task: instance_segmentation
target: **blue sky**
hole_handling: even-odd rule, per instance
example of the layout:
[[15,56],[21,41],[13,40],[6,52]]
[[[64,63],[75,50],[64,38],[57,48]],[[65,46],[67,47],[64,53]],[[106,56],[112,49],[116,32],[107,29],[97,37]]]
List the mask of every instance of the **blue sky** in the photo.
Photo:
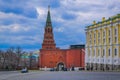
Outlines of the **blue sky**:
[[25,50],[37,50],[41,48],[41,46],[43,39],[44,30],[47,14],[48,5],[52,6],[51,7],[51,14],[52,22],[54,30],[54,36],[57,47],[64,48],[69,48],[69,45],[80,44],[85,44],[86,40],[85,39],[85,27],[88,25],[92,24],[92,23],[94,20],[99,21],[101,21],[102,17],[104,17],[108,18],[119,13],[120,13],[120,0],[0,0],[0,49],[6,49],[10,47],[14,47],[19,46],[23,48]]

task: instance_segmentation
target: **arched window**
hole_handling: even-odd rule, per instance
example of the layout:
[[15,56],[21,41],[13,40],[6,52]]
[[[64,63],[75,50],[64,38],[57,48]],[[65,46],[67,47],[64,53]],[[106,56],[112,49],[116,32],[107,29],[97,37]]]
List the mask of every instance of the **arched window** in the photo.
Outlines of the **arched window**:
[[49,34],[50,30],[48,27],[48,32]]

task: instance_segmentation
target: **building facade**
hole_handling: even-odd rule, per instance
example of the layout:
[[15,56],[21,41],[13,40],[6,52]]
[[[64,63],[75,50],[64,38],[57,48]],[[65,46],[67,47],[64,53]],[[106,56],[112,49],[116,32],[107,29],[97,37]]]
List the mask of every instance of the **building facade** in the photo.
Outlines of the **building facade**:
[[114,16],[109,18],[110,19],[105,19],[105,17],[103,17],[101,22],[97,22],[97,24],[94,20],[93,23],[93,24],[89,26],[87,26],[85,30],[86,30],[86,46],[85,53],[86,51],[85,58],[85,62],[86,70],[116,70],[120,69],[120,14],[118,14]]
[[69,68],[73,67],[84,68],[84,47],[77,48],[63,49],[57,48],[54,40],[53,28],[52,25],[50,13],[50,9],[49,7],[48,11],[46,23],[44,30],[44,37],[42,45],[42,49],[41,47],[40,52],[39,65],[40,69],[45,69],[56,68],[58,70],[62,70],[64,68]]

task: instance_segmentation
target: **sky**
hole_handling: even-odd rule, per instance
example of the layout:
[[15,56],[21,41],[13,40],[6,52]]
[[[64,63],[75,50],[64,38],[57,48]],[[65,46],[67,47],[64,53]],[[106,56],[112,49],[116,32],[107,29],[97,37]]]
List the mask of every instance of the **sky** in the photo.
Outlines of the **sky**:
[[106,17],[106,19],[110,17],[120,13],[120,0],[0,0],[0,49],[6,49],[10,47],[18,47],[18,46],[25,50],[32,51],[41,49],[41,47],[43,40],[44,29],[46,21],[47,13],[48,9],[48,5],[50,5],[51,18],[52,22],[53,29],[55,42],[57,47],[59,47],[63,49],[69,48],[70,45],[82,44],[86,44],[85,27],[91,25],[94,20],[97,22],[101,21],[102,19],[102,17]]

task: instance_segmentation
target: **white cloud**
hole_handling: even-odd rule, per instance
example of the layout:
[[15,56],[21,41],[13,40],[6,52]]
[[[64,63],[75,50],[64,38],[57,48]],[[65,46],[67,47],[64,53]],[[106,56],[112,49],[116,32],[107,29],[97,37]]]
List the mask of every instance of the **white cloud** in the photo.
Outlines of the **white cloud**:
[[45,18],[47,11],[47,9],[42,7],[36,7],[37,13],[39,14],[38,18],[43,19]]
[[[59,44],[60,47],[65,48],[71,44],[84,43],[85,43],[85,32],[84,30],[86,25],[92,24],[92,20],[101,21],[102,17],[106,17],[107,18],[109,17],[117,14],[120,13],[120,1],[118,0],[78,0],[60,0],[60,4],[59,7],[55,7],[50,4],[51,6],[51,15],[52,23],[54,24],[53,26],[55,33],[54,33],[55,35],[59,34],[62,35],[64,37],[61,39],[62,38],[58,36],[56,39],[58,43],[55,44],[58,44],[60,40],[60,42],[63,43],[67,40],[68,43],[63,44]],[[0,42],[3,43],[10,43],[12,42],[14,44],[29,44],[42,43],[43,37],[43,31],[47,15],[47,5],[50,3],[44,3],[48,1],[49,0],[30,0],[28,3],[26,0],[25,5],[26,3],[28,7],[23,10],[31,8],[32,5],[33,9],[36,9],[37,13],[39,14],[38,17],[33,19],[25,17],[25,16],[17,14],[0,12]],[[75,18],[70,19],[62,17],[64,16],[64,15],[69,17],[68,14],[72,15]],[[2,23],[7,20],[9,24],[9,22],[12,21],[11,24],[6,25]],[[15,34],[17,34],[19,33],[19,36],[17,35],[17,38]],[[20,6],[22,7],[24,5],[19,5],[20,8]],[[23,0],[23,2],[21,2],[21,4],[25,1]],[[9,33],[11,34],[6,34]],[[5,36],[8,35],[7,37]]]
[[30,30],[30,27],[19,25],[21,24],[13,24],[9,25],[5,25],[7,26],[1,25],[0,28],[0,32],[4,32],[8,31],[14,33],[14,32],[17,33],[24,32],[25,31],[26,32]]
[[55,26],[54,31],[57,32],[63,32],[64,31],[64,27],[60,27],[56,28]]

